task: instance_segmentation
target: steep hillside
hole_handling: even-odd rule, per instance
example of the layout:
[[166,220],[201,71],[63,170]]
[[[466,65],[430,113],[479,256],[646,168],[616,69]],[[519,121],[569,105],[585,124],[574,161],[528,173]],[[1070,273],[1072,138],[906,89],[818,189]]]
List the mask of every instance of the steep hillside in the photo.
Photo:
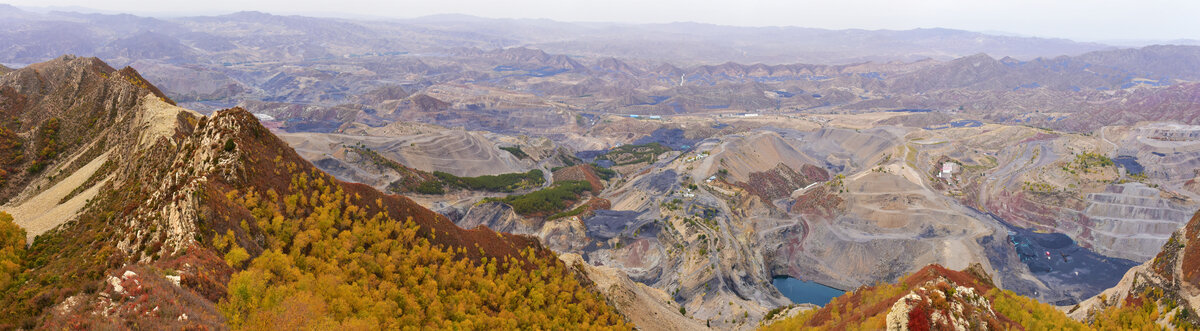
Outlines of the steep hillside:
[[[80,193],[73,190],[100,168],[106,168],[106,176],[113,166],[104,167],[113,151],[129,152],[127,148],[145,148],[158,136],[169,134],[175,120],[173,103],[131,69],[116,70],[96,59],[65,56],[49,62],[31,65],[0,77],[0,157],[0,203],[19,208],[13,213],[48,216],[33,224],[19,215],[15,215],[34,236],[67,219],[72,212],[55,206]],[[73,211],[82,206],[84,199],[70,199]],[[87,186],[105,177],[98,174]]]
[[343,183],[316,169],[265,128],[249,112],[236,108],[205,117],[175,106],[131,69],[116,71],[96,59],[65,57],[0,76],[0,120],[10,132],[7,154],[24,156],[0,191],[8,202],[0,210],[13,213],[15,224],[30,229],[33,244],[15,254],[21,271],[0,287],[0,328],[398,328],[406,325],[433,328],[497,328],[628,327],[621,316],[533,238],[497,233],[483,228],[467,230],[401,196],[387,195],[362,184]]

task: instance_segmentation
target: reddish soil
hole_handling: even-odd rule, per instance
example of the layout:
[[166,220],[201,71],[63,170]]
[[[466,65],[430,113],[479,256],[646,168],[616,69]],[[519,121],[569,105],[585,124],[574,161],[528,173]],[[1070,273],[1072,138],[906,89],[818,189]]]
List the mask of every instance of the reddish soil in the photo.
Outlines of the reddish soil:
[[818,182],[826,181],[830,180],[829,174],[825,169],[809,164],[804,164],[801,169],[800,173],[810,180]]
[[842,198],[830,191],[828,187],[823,184],[810,190],[796,199],[789,209],[789,212],[828,220],[836,217],[845,206],[845,202]]
[[1200,286],[1200,242],[1196,242],[1193,238],[1197,238],[1200,233],[1200,213],[1197,213],[1185,226],[1183,230],[1184,234],[1182,240],[1184,245],[1183,249],[1182,274],[1183,280],[1193,286]]
[[559,169],[553,172],[553,180],[556,182],[569,180],[582,181],[586,181],[590,183],[594,192],[601,192],[604,188],[604,184],[597,174],[593,170],[591,165],[582,164]]
[[754,195],[758,196],[765,201],[770,201],[789,196],[794,191],[815,182],[829,180],[828,174],[825,170],[808,164],[802,167],[802,172],[798,172],[781,163],[771,170],[760,172],[752,172],[748,174],[748,182],[734,184]]
[[1019,144],[1024,144],[1035,141],[1054,139],[1059,137],[1060,135],[1040,132],[1034,136],[1021,141]]
[[[1185,189],[1194,193],[1200,194],[1200,181],[1197,181],[1197,178],[1193,178],[1185,182],[1184,187],[1183,185],[1184,189]],[[1200,174],[1198,174],[1197,177],[1200,177]]]

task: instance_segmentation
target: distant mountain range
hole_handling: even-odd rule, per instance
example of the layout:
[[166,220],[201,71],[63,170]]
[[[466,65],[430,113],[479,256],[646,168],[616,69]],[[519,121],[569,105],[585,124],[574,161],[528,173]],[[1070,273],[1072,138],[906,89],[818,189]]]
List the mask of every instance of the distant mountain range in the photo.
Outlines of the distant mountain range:
[[[1200,46],[1150,46],[1132,50],[1067,40],[993,35],[949,29],[922,29],[902,31],[830,30],[789,27],[753,28],[691,23],[653,24],[567,23],[548,20],[489,19],[462,15],[442,15],[400,20],[357,20],[274,15],[258,12],[162,19],[135,16],[59,12],[35,13],[0,4],[0,62],[13,67],[47,60],[64,53],[98,57],[118,66],[131,65],[159,85],[168,96],[194,109],[211,110],[239,105],[276,116],[297,127],[331,130],[348,121],[378,122],[377,114],[401,114],[410,95],[445,103],[452,116],[425,114],[438,124],[501,131],[511,130],[510,121],[492,121],[504,117],[480,111],[568,108],[586,112],[640,114],[675,114],[720,111],[869,111],[893,109],[960,109],[994,122],[1014,122],[1071,130],[1090,130],[1101,125],[1153,120],[1195,121],[1195,105],[1175,101],[1196,99],[1200,86]],[[464,92],[463,87],[505,90],[483,99]],[[1025,116],[1030,112],[1060,115]],[[292,109],[287,114],[269,109]],[[540,96],[531,101],[524,93]],[[383,99],[376,91],[389,91]]]
[[0,28],[0,42],[5,45],[0,62],[22,64],[44,61],[65,53],[102,57],[113,63],[124,64],[122,59],[153,58],[185,62],[235,62],[278,60],[308,60],[386,52],[427,52],[456,47],[488,49],[522,46],[559,54],[665,61],[681,65],[710,64],[728,62],[781,64],[785,63],[841,64],[868,61],[911,61],[928,58],[945,60],[980,53],[1024,59],[1077,54],[1115,48],[1104,44],[1075,42],[1069,40],[995,35],[950,29],[878,30],[834,30],[794,27],[737,27],[695,23],[648,24],[576,23],[526,19],[491,19],[460,15],[440,15],[411,19],[379,20],[356,20],[272,15],[259,12],[241,12],[228,15],[161,19],[122,14],[114,15],[53,11],[44,14],[25,11],[9,5],[0,5],[0,17],[6,21]]

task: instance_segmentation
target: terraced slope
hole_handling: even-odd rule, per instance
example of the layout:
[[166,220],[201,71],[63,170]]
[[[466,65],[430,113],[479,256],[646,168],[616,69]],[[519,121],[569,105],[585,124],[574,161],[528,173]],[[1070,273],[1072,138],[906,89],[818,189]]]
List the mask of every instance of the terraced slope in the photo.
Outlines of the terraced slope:
[[1151,260],[1129,270],[1116,286],[1067,310],[1072,318],[1106,329],[1130,329],[1169,326],[1175,329],[1196,329],[1200,324],[1200,315],[1196,314],[1200,308],[1196,292],[1200,285],[1200,250],[1197,246],[1197,236],[1200,232],[1200,212],[1198,212],[1163,245],[1159,253]]
[[1157,253],[1146,253],[1156,251],[1179,228],[1185,223],[1189,216],[1189,211],[1178,204],[1162,197],[1160,191],[1140,183],[1129,183],[1109,186],[1105,192],[1088,194],[1089,205],[1083,212],[1092,221],[1088,231],[1096,249],[1100,254],[1139,261],[1150,260]]
[[332,154],[343,145],[360,145],[378,152],[382,155],[410,167],[428,172],[441,171],[465,177],[469,177],[528,171],[531,165],[520,160],[508,152],[499,149],[495,143],[476,133],[457,130],[444,130],[413,135],[401,136],[359,136],[336,134],[302,133],[281,133],[280,136],[291,145],[312,158],[316,155]]
[[[1153,123],[1128,129],[1123,138],[1116,135],[1110,135],[1106,138],[1121,145],[1116,155],[1133,156],[1136,163],[1143,167],[1146,176],[1160,181],[1172,188],[1181,188],[1188,181],[1200,176],[1194,169],[1200,168],[1200,126],[1182,125],[1175,123]],[[1187,192],[1193,200],[1200,198],[1200,192],[1189,191]],[[1117,130],[1105,130],[1109,132]]]

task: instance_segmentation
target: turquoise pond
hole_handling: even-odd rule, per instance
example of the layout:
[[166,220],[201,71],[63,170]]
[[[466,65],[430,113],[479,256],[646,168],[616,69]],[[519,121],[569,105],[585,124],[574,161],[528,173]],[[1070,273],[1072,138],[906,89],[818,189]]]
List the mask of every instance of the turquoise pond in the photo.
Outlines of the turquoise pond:
[[796,304],[807,303],[823,306],[829,302],[834,298],[842,295],[844,291],[816,283],[785,276],[773,277],[772,283],[784,296],[788,298]]

